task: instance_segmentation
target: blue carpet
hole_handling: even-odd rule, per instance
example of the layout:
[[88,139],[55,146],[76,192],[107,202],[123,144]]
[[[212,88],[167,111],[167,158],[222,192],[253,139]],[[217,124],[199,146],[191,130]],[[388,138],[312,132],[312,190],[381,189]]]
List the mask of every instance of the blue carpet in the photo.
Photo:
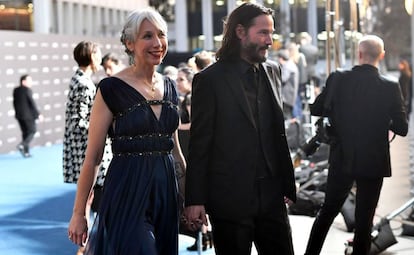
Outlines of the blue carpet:
[[33,255],[59,254],[66,255],[72,255],[76,253],[77,247],[71,244],[67,238],[67,225],[71,215],[76,186],[72,184],[63,184],[61,157],[62,146],[55,145],[50,147],[35,148],[32,150],[33,158],[24,158],[18,153],[0,155],[0,173],[2,177],[0,181],[0,254]]
[[[0,155],[0,255],[75,255],[78,248],[67,239],[67,228],[71,215],[76,188],[75,184],[63,184],[62,167],[62,145],[55,145],[48,147],[36,147],[32,149],[33,158],[24,158],[17,152]],[[306,216],[294,216],[290,216],[293,234],[295,254],[303,254],[307,239],[314,219]],[[324,249],[321,254],[330,255],[343,255],[343,242],[350,238],[351,234],[341,230],[345,227],[340,222],[336,222],[336,227],[331,228]],[[413,254],[413,239],[398,237],[398,243],[387,250],[399,252],[383,254]],[[186,251],[186,247],[192,245],[195,240],[191,237],[180,235],[179,240],[179,255],[196,255],[199,253]],[[209,249],[201,255],[214,255],[214,249]],[[252,255],[257,255],[256,249],[252,249]]]
[[[49,147],[38,147],[32,148],[32,158],[24,158],[17,152],[0,155],[0,254],[25,255],[75,255],[78,247],[74,245],[67,239],[67,228],[71,215],[76,189],[76,185],[63,183],[62,168],[62,145],[54,145]],[[186,247],[192,245],[195,239],[180,235],[179,255],[197,254],[197,252],[186,252]],[[214,255],[213,249],[209,249],[202,255]]]

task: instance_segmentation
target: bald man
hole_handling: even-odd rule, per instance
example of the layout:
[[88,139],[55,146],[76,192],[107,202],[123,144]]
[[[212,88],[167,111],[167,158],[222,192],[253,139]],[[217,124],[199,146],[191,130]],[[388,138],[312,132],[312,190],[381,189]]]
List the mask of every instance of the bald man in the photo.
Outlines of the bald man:
[[330,145],[329,171],[325,201],[316,218],[313,225],[305,254],[310,255],[319,254],[329,229],[334,219],[338,214],[351,189],[355,183],[357,188],[356,195],[355,228],[353,243],[353,255],[368,255],[371,244],[371,233],[374,214],[379,199],[384,177],[391,177],[391,170],[388,134],[390,130],[399,136],[406,136],[408,129],[408,124],[406,111],[404,107],[399,84],[389,80],[379,73],[378,67],[385,54],[383,40],[376,35],[366,35],[359,42],[359,64],[348,71],[332,73],[327,80],[326,87],[311,106],[311,115],[328,117],[333,128],[332,141]]

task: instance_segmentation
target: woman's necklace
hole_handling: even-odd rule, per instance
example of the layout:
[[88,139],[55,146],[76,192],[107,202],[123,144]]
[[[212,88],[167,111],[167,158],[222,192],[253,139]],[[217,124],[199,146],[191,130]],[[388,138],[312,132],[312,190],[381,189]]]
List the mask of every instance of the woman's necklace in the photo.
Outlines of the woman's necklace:
[[156,73],[154,73],[152,77],[151,82],[149,82],[142,77],[144,76],[138,75],[138,76],[136,75],[135,66],[131,69],[133,75],[137,81],[139,83],[143,83],[143,84],[146,88],[145,90],[147,94],[152,98],[150,99],[155,99],[156,93],[157,84],[159,80]]
[[155,98],[156,92],[156,86],[158,81],[157,80],[156,76],[154,74],[154,77],[151,83],[152,84],[143,83],[150,89],[149,93],[153,100]]

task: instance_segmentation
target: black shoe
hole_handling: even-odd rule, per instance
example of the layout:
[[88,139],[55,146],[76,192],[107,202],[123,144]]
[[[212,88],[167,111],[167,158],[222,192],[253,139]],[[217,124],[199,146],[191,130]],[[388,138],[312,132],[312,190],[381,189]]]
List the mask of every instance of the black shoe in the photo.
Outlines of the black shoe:
[[187,250],[190,251],[197,251],[198,250],[197,247],[197,239],[194,244],[191,246],[187,247]]
[[[198,249],[197,239],[194,244],[191,246],[187,247],[187,250],[190,251],[197,251]],[[202,251],[206,251],[207,249],[207,245],[203,244],[202,245]]]
[[24,154],[25,156],[24,147],[22,144],[18,144],[20,145],[16,145],[18,146],[16,147],[18,151],[22,154],[23,157],[25,157]]
[[[212,232],[210,231],[206,232],[208,233],[202,235],[202,250],[205,251],[208,249],[206,248],[212,248],[213,246]],[[187,250],[190,251],[197,251],[198,249],[197,245],[198,239],[199,238],[196,238],[195,243],[191,246],[187,247]]]

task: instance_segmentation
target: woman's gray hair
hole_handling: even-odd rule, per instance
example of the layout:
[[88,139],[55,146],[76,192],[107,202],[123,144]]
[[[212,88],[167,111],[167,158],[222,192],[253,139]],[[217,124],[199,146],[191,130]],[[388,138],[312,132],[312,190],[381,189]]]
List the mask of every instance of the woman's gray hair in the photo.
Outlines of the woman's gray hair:
[[124,26],[122,30],[120,39],[122,44],[125,46],[125,51],[128,55],[130,64],[134,64],[134,53],[128,49],[126,45],[128,41],[135,42],[137,36],[141,25],[144,20],[148,20],[150,22],[167,36],[168,27],[166,22],[162,16],[154,9],[150,7],[133,11],[129,14],[127,18]]

